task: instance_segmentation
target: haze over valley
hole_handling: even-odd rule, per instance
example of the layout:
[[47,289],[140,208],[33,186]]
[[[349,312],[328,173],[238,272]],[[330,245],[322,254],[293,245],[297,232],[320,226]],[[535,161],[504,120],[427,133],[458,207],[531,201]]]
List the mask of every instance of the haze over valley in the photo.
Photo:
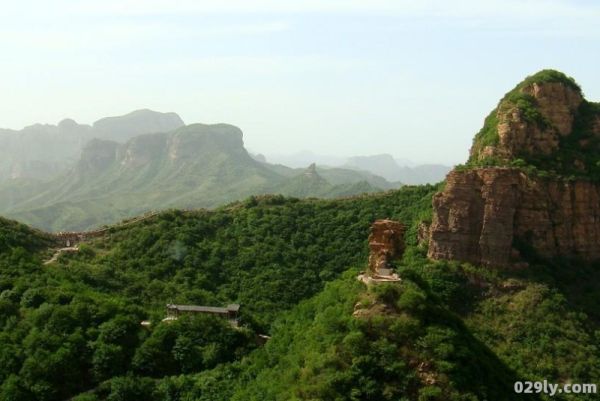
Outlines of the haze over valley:
[[292,162],[293,167],[272,163],[260,154],[252,155],[245,149],[241,129],[227,124],[186,124],[176,113],[161,113],[145,109],[122,116],[102,118],[91,125],[79,124],[68,118],[55,125],[34,124],[19,131],[0,130],[0,213],[49,231],[65,231],[89,229],[147,212],[171,208],[214,208],[252,195],[275,194],[302,197],[340,197],[387,190],[410,184],[434,183],[441,181],[450,168],[442,165],[402,167],[389,154],[341,159],[336,165],[313,164],[320,156],[306,157],[302,166]]

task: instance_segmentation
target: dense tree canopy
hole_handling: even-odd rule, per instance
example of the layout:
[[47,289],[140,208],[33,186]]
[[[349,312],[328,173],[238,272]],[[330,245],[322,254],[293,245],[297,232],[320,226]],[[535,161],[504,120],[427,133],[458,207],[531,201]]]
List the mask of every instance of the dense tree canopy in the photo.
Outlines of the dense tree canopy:
[[[106,237],[81,245],[79,252],[60,256],[56,263],[42,264],[53,255],[51,238],[13,222],[0,221],[0,401],[67,400],[211,400],[517,400],[512,386],[515,380],[592,383],[600,382],[599,315],[596,309],[600,281],[597,268],[566,261],[544,261],[529,255],[531,268],[526,271],[497,271],[459,263],[429,261],[415,240],[418,221],[430,219],[431,197],[437,187],[409,187],[387,193],[339,200],[298,200],[276,196],[253,198],[213,211],[170,211],[130,226],[112,228]],[[366,263],[369,226],[377,218],[397,218],[408,225],[407,250],[396,266],[403,282],[368,289],[354,278]],[[185,316],[176,321],[164,322],[166,303],[214,305],[241,304],[241,328],[232,327],[224,318],[203,315]],[[594,399],[583,395],[564,397],[569,400]],[[271,336],[264,347],[258,333]]]

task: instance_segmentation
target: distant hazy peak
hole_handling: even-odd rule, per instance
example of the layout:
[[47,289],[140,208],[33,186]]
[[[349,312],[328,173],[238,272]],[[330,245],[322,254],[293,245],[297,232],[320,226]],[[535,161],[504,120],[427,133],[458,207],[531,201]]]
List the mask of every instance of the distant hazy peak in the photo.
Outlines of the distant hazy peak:
[[68,128],[77,127],[79,124],[74,120],[69,118],[65,118],[58,123],[58,127],[61,128]]
[[266,159],[265,155],[260,153],[256,154],[251,153],[250,155],[253,159],[262,163],[267,163],[267,159]]
[[316,165],[315,163],[311,163],[306,170],[305,169],[304,175],[309,176],[318,176]]
[[159,112],[148,109],[139,109],[123,115],[117,116],[111,116],[102,118],[94,123],[93,125],[96,129],[103,126],[106,124],[116,121],[122,120],[145,119],[150,119],[166,121],[172,121],[179,126],[177,127],[185,125],[183,121],[177,113],[173,112]]
[[391,154],[376,154],[378,155],[364,156],[357,156],[348,158],[345,166],[352,168],[356,168],[372,172],[376,174],[380,175],[389,180],[397,180],[397,173],[400,168]]
[[384,161],[393,163],[397,163],[392,155],[386,153],[382,153],[382,154],[369,155],[365,156],[355,156],[351,157],[348,159],[349,161],[356,160],[371,160]]
[[109,117],[103,118],[95,122],[93,126],[95,132],[95,136],[105,139],[110,139],[123,142],[135,136],[145,134],[152,133],[169,132],[179,128],[185,125],[182,119],[177,114],[172,112],[164,113],[154,111],[147,109],[140,109],[121,116]]
[[182,159],[195,157],[201,152],[219,152],[224,151],[230,154],[241,154],[249,158],[250,157],[244,147],[243,140],[243,133],[238,127],[227,124],[202,124],[198,123],[181,127],[173,132],[171,135],[169,147],[169,157],[172,159]]
[[235,134],[241,136],[243,135],[241,129],[238,127],[230,124],[224,123],[207,124],[199,123],[195,123],[178,128],[176,132],[191,132],[189,131],[198,132],[207,132],[229,134]]

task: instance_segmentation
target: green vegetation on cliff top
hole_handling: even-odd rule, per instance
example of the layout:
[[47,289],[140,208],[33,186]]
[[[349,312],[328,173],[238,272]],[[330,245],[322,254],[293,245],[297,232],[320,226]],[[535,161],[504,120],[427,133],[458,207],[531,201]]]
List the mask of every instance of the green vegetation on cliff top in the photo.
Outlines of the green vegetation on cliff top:
[[503,165],[522,168],[533,174],[544,176],[551,176],[563,178],[582,178],[600,180],[600,158],[597,151],[600,144],[599,140],[591,132],[595,120],[600,114],[600,104],[584,100],[575,116],[573,131],[570,135],[560,138],[559,150],[553,154],[545,156],[538,154],[519,154],[514,160],[504,160],[498,157],[490,156],[480,159],[479,155],[486,146],[495,146],[499,145],[498,126],[498,114],[516,108],[520,110],[521,114],[526,121],[544,129],[550,124],[544,117],[540,111],[535,98],[529,94],[523,93],[523,89],[536,83],[559,82],[580,93],[581,89],[574,79],[558,71],[552,70],[543,70],[533,75],[529,76],[505,95],[494,110],[486,117],[483,127],[474,137],[471,155],[467,164],[468,167]]
[[475,154],[487,146],[497,145],[499,140],[497,128],[498,121],[497,116],[499,110],[506,110],[515,107],[521,110],[528,121],[540,123],[544,123],[543,119],[536,107],[535,100],[533,97],[522,92],[522,90],[536,83],[540,84],[552,82],[562,83],[581,93],[581,89],[574,79],[557,70],[546,69],[527,77],[521,82],[503,96],[498,105],[486,118],[483,127],[475,136],[473,142],[473,147],[478,150]]

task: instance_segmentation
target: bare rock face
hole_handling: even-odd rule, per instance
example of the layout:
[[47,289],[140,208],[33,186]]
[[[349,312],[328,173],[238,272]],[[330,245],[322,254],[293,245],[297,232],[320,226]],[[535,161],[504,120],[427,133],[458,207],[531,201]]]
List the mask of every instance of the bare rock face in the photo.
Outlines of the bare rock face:
[[371,233],[369,237],[369,246],[370,250],[369,263],[369,270],[372,275],[382,274],[382,269],[388,269],[391,260],[401,257],[404,251],[404,240],[405,226],[401,223],[394,220],[376,220],[371,227]]
[[565,136],[570,134],[572,130],[574,121],[574,116],[583,100],[581,93],[573,88],[562,83],[554,82],[538,83],[534,83],[523,88],[523,92],[534,97],[537,103],[540,112],[550,123],[557,130],[560,135]]
[[[490,266],[509,267],[525,267],[518,249],[531,250],[543,257],[577,257],[589,262],[600,258],[600,159],[597,155],[600,148],[600,105],[586,101],[574,80],[557,71],[545,70],[526,79],[506,95],[486,121],[483,128],[475,138],[468,167],[454,170],[448,175],[444,190],[433,197],[433,219],[429,232],[429,257],[436,259],[452,259]],[[505,166],[528,166],[522,169]]]
[[579,89],[561,82],[546,82],[540,83],[534,82],[515,90],[513,97],[520,99],[515,101],[509,97],[501,101],[496,111],[498,144],[484,147],[473,146],[471,150],[471,159],[480,160],[492,156],[507,160],[525,155],[550,155],[559,148],[560,138],[571,134],[576,115],[579,108],[584,100]]
[[196,160],[199,156],[199,152],[207,154],[216,154],[223,151],[247,158],[250,157],[244,148],[242,131],[237,127],[226,124],[192,124],[176,130],[169,139],[168,148],[168,155],[171,160],[176,161]]
[[429,257],[435,259],[450,259],[497,267],[522,266],[519,253],[514,245],[520,243],[527,243],[541,256],[549,258],[559,256],[572,257],[576,256],[588,261],[600,259],[600,185],[583,180],[572,182],[529,177],[518,169],[492,167],[450,172],[444,191],[435,195],[433,202],[434,216],[430,230]]
[[533,154],[538,153],[546,155],[550,154],[558,149],[559,143],[559,135],[558,130],[554,127],[542,127],[525,119],[523,111],[517,108],[513,108],[507,111],[498,112],[498,127],[499,145],[496,149],[492,147],[487,149],[487,153],[483,157],[490,155],[498,156],[505,159],[509,159],[515,157],[521,153]]
[[158,133],[160,134],[151,134],[141,135],[130,140],[125,144],[121,146],[120,153],[121,165],[127,168],[136,169],[149,164],[154,160],[159,159],[166,146],[167,138],[167,134]]

